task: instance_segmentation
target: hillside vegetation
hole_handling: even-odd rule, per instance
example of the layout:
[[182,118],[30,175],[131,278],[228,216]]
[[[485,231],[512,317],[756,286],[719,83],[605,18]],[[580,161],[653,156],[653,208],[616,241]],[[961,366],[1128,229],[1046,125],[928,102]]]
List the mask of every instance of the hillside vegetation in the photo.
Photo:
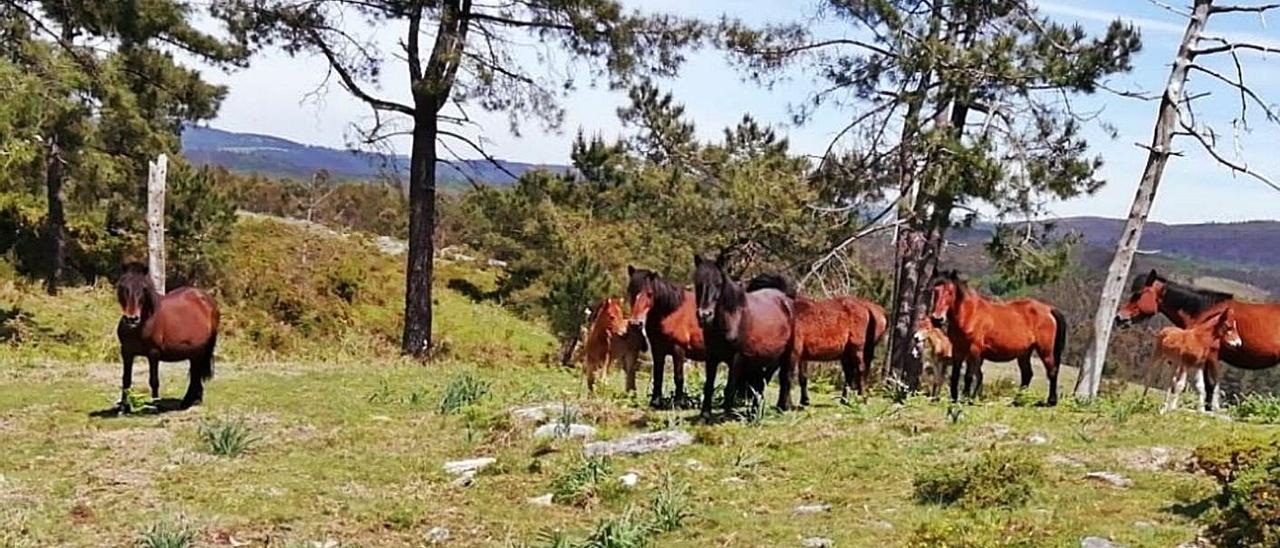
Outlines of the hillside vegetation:
[[[1214,481],[1184,468],[1194,447],[1270,436],[1271,428],[1187,412],[1158,417],[1153,397],[1119,387],[1097,403],[1045,409],[1018,405],[1043,397],[1040,371],[1032,395],[1013,394],[1010,365],[989,364],[987,400],[957,407],[881,391],[850,405],[836,405],[830,373],[817,383],[815,406],[783,416],[770,412],[727,423],[701,424],[691,411],[654,411],[622,393],[616,372],[603,394],[589,398],[576,371],[545,365],[555,341],[546,328],[439,287],[441,349],[429,366],[402,360],[395,354],[397,261],[356,236],[343,237],[258,217],[236,224],[232,280],[220,289],[227,329],[205,405],[190,411],[117,417],[99,412],[114,403],[119,379],[112,333],[118,310],[106,285],[69,290],[56,299],[44,296],[19,278],[0,282],[0,339],[0,502],[0,546],[121,546],[167,538],[214,546],[497,546],[794,546],[826,539],[838,546],[1072,546],[1091,535],[1134,546],[1170,546],[1193,540],[1213,515]],[[586,459],[579,442],[535,440],[533,427],[510,410],[535,404],[551,404],[550,420],[586,423],[606,441],[648,431],[683,430],[692,433],[692,445],[641,456]],[[494,276],[470,263],[441,263],[442,276],[489,288]],[[443,463],[477,457],[497,459],[468,482],[442,470]],[[185,365],[164,366],[163,393],[183,390]],[[1020,470],[991,492],[989,470]],[[292,298],[306,298],[311,312],[292,316]],[[1087,477],[1091,472],[1115,472],[1120,486]],[[625,487],[619,478],[636,474],[635,487]],[[550,493],[550,506],[530,501]]]

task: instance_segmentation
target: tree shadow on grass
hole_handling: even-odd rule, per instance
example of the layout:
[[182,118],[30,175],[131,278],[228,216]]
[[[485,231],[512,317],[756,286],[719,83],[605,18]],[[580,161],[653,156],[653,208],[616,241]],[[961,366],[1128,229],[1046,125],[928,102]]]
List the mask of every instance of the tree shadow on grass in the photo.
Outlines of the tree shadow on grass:
[[159,415],[189,409],[183,405],[182,400],[177,398],[161,398],[152,401],[147,407],[132,413],[124,413],[118,405],[95,411],[89,413],[89,417],[103,419],[110,419],[133,416],[142,416]]
[[1216,495],[1207,497],[1199,501],[1181,502],[1174,503],[1164,508],[1164,512],[1192,519],[1199,519],[1209,511],[1217,506],[1218,497]]

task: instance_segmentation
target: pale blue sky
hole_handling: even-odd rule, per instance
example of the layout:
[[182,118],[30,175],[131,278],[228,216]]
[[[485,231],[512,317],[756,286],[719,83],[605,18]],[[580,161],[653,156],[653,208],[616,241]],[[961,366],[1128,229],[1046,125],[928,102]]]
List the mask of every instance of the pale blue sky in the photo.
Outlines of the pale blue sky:
[[[310,144],[340,147],[347,142],[351,124],[368,119],[368,109],[335,86],[320,95],[312,93],[325,77],[325,64],[316,58],[291,59],[277,51],[268,51],[248,69],[228,74],[207,70],[207,78],[230,86],[230,93],[213,125],[227,130],[272,134]],[[851,117],[848,111],[827,110],[804,127],[789,126],[788,106],[803,100],[815,83],[802,73],[768,91],[744,80],[718,51],[708,50],[693,54],[679,78],[661,84],[686,106],[702,134],[712,139],[747,112],[787,134],[797,152],[820,154],[836,131]],[[1187,154],[1170,162],[1152,217],[1166,222],[1196,222],[1280,219],[1280,192],[1214,165],[1190,138],[1180,138],[1175,147]],[[1096,127],[1089,132],[1091,146],[1106,162],[1102,175],[1109,183],[1096,195],[1050,206],[1055,215],[1125,216],[1147,154],[1133,143],[1149,143],[1156,104],[1102,94],[1080,99],[1077,109],[1102,109],[1102,118],[1120,130],[1114,141]],[[1115,16],[1130,20],[1142,29],[1145,44],[1132,72],[1113,81],[1115,87],[1158,91],[1163,88],[1170,62],[1185,24],[1182,18],[1146,0],[1077,1],[1049,0],[1038,2],[1045,13],[1062,21],[1079,21],[1090,32],[1100,32]],[[504,116],[479,115],[489,150],[499,158],[540,163],[567,163],[570,142],[579,127],[589,134],[615,135],[621,130],[614,111],[626,101],[625,93],[585,88],[564,99],[567,120],[559,133],[546,133],[532,123],[517,137],[509,133]],[[756,23],[811,17],[815,12],[814,0],[628,0],[629,4],[643,10],[666,11],[714,19],[725,13]],[[1251,167],[1280,181],[1280,130],[1267,124],[1253,107],[1253,132],[1240,135],[1240,149]],[[1255,16],[1217,16],[1210,22],[1209,33],[1280,45],[1280,31]],[[1200,116],[1226,131],[1239,106],[1239,96],[1197,74],[1190,88],[1215,94],[1201,102]],[[1244,55],[1248,81],[1270,102],[1280,102],[1280,56]],[[404,97],[405,79],[393,59],[384,70],[383,95],[394,98]],[[395,29],[379,29],[378,38],[394,45]],[[1227,73],[1233,70],[1229,57],[1213,63]],[[1234,147],[1228,142],[1224,151],[1234,155]]]

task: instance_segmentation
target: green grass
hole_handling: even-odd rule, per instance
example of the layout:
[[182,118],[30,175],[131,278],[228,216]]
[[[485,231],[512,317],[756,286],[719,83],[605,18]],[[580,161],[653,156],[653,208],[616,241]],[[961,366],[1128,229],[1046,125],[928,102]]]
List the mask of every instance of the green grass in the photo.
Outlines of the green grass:
[[137,545],[141,548],[189,548],[195,546],[196,533],[185,526],[165,521],[156,524],[144,531]]
[[208,421],[200,425],[198,431],[205,447],[211,454],[224,457],[237,457],[247,452],[260,441],[249,426],[241,419],[217,419]]

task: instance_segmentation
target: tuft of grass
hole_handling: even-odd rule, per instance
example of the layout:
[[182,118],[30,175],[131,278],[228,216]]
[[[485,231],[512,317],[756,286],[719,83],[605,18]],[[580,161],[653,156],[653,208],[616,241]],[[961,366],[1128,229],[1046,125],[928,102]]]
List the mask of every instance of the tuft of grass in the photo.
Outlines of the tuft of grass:
[[1018,507],[1027,503],[1044,480],[1044,472],[1041,463],[1030,455],[1004,450],[989,450],[974,460],[963,463],[947,462],[924,471],[916,476],[913,482],[914,495],[918,502],[948,506],[957,504],[972,509],[1000,507]]
[[260,441],[258,437],[242,419],[224,419],[206,420],[199,428],[199,434],[209,452],[217,456],[230,457],[237,457],[247,452]]
[[598,456],[596,457],[584,457],[575,463],[565,472],[554,479],[551,486],[554,502],[576,506],[586,506],[596,501],[600,498],[612,472],[612,466],[607,457]]
[[1041,401],[1038,395],[1030,390],[1017,390],[1013,392],[1012,403],[1013,407],[1036,407]]
[[564,530],[546,528],[539,531],[536,537],[534,546],[541,548],[573,548],[574,544],[568,534]]
[[155,524],[147,528],[141,535],[137,544],[139,548],[190,548],[195,546],[196,532],[185,525],[164,521]]
[[976,517],[965,519],[935,519],[926,521],[917,526],[906,539],[905,546],[912,548],[930,548],[942,546],[950,548],[1030,548],[1046,545],[1043,535],[1033,524],[1020,522],[1012,518],[993,522]]
[[468,372],[451,379],[446,386],[438,408],[439,414],[454,414],[479,400],[488,394],[490,389],[490,383],[476,377]]
[[903,381],[895,377],[886,377],[880,385],[879,390],[882,396],[890,400],[895,404],[905,404],[911,396],[912,392],[907,384]]
[[668,473],[663,475],[661,481],[650,502],[650,507],[652,526],[655,531],[661,533],[678,531],[692,515],[689,509],[688,486]]
[[1280,424],[1280,397],[1269,395],[1252,394],[1245,397],[1229,410],[1230,414],[1238,420],[1258,424]]
[[146,393],[130,389],[124,393],[125,412],[129,414],[144,414],[156,412],[156,408],[151,398]]
[[653,525],[633,508],[629,507],[620,515],[602,520],[584,542],[578,545],[581,548],[639,548],[650,545],[652,536],[654,532]]

